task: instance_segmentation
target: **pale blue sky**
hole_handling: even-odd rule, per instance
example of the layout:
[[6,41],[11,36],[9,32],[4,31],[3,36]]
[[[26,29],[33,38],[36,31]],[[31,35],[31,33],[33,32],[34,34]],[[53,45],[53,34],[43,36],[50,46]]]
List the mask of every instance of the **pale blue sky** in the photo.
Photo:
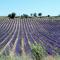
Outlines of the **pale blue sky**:
[[24,13],[26,14],[35,13],[33,12],[39,13],[40,12],[44,15],[49,15],[47,14],[54,15],[59,15],[60,13],[60,0],[0,0],[0,16],[3,15],[1,16],[6,15],[8,15],[8,13],[15,12],[16,12],[17,15],[20,15]]

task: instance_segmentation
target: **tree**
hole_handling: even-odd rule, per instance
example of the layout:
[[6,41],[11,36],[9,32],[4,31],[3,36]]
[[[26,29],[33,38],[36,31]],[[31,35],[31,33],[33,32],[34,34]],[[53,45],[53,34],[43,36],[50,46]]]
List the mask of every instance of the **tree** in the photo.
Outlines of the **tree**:
[[14,19],[16,15],[16,13],[12,12],[14,13],[9,14],[8,17]]
[[11,18],[11,14],[8,14],[8,17]]
[[50,17],[50,15],[47,16]]
[[26,14],[24,14],[20,16],[22,17],[20,18],[26,18],[30,17]]
[[25,18],[26,18],[30,17],[26,14],[23,14],[24,19]]
[[60,14],[57,16],[60,17]]
[[38,16],[41,17],[42,15],[42,13],[38,13]]
[[14,19],[16,15],[17,14],[13,12],[11,15],[12,16],[10,17]]
[[32,17],[33,15],[31,12],[30,16]]
[[37,17],[37,15],[38,14],[34,13],[34,17]]
[[23,15],[21,15],[21,18],[23,18]]

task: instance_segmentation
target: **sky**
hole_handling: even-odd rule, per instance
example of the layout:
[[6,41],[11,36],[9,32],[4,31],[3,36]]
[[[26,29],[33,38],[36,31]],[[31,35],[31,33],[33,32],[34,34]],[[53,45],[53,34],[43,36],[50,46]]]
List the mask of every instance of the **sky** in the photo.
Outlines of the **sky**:
[[60,15],[60,0],[0,0],[0,16],[6,16],[10,13],[14,12],[18,15],[26,14],[30,15],[30,13],[35,13],[35,11],[38,15],[38,13],[42,13],[43,16],[49,15],[54,16]]

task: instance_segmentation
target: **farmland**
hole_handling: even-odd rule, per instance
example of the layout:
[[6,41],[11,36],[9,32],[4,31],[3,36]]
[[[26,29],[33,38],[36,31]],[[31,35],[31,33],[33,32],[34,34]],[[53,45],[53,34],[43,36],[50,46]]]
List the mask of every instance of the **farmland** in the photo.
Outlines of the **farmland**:
[[34,44],[35,46],[36,43],[41,44],[41,45],[47,53],[49,55],[58,55],[56,54],[60,55],[60,20],[59,19],[55,19],[54,17],[54,19],[44,18],[22,18],[24,19],[18,18],[11,19],[7,18],[4,18],[0,19],[0,54],[8,55],[10,51],[14,53],[12,54],[20,55],[24,54],[28,55],[26,54],[31,54],[31,45]]

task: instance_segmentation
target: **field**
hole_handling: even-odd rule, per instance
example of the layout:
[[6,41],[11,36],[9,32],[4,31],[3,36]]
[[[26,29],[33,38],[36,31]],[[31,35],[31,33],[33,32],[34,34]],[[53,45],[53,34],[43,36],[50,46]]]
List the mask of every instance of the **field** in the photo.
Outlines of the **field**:
[[55,56],[56,55],[60,55],[60,21],[58,17],[57,19],[55,18],[50,19],[52,18],[26,18],[28,19],[24,18],[23,19],[19,18],[12,19],[6,18],[1,18],[0,21],[0,54],[7,55],[11,54],[10,53],[14,55],[21,55],[19,56],[24,55],[31,55],[32,54],[31,51],[31,45],[34,44],[34,45],[38,43],[39,45],[40,43],[43,48],[47,53],[47,55],[51,55]]

